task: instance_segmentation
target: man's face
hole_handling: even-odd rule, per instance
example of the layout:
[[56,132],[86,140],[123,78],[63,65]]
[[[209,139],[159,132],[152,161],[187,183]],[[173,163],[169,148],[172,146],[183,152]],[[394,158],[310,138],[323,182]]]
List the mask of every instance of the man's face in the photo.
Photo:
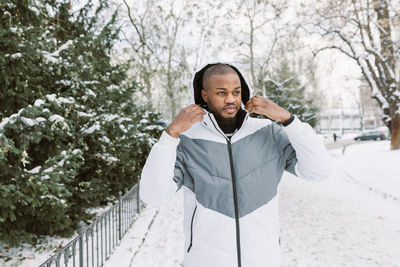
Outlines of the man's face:
[[205,90],[202,90],[202,97],[205,102],[207,102],[209,111],[214,114],[217,119],[223,122],[235,121],[235,117],[240,107],[241,103],[241,85],[239,76],[235,73],[222,74],[224,75],[216,74],[212,75],[205,81],[203,85]]

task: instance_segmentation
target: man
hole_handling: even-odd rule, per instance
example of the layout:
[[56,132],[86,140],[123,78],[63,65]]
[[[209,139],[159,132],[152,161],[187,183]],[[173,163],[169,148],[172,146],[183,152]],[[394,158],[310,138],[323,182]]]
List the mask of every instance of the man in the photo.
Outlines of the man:
[[[320,180],[330,175],[329,156],[321,141],[311,127],[268,99],[257,95],[250,99],[250,88],[238,69],[232,65],[217,63],[209,64],[196,73],[193,82],[194,104],[184,108],[162,134],[160,140],[153,146],[142,172],[140,187],[140,196],[144,202],[153,205],[159,205],[171,194],[182,188],[184,196],[185,267],[256,267],[279,266],[280,252],[280,235],[278,211],[278,186],[284,170],[303,178],[314,180]],[[283,123],[282,127],[267,119],[249,118],[248,113],[264,114],[271,119]]]

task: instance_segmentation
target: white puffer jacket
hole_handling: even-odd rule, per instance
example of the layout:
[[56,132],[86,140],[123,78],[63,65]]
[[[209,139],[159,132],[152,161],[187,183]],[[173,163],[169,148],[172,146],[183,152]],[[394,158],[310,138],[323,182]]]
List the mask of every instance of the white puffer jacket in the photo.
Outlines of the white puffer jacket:
[[[280,232],[278,210],[278,185],[285,170],[305,179],[320,180],[330,175],[330,162],[329,155],[322,143],[310,126],[296,118],[287,127],[282,127],[266,119],[258,119],[245,116],[241,127],[230,139],[225,136],[210,112],[203,116],[203,121],[195,124],[178,138],[173,138],[164,132],[159,140],[153,147],[144,166],[140,183],[140,197],[144,202],[157,207],[171,194],[182,188],[184,193],[185,267],[278,267],[280,258]],[[196,73],[194,80],[194,99],[197,104],[202,104],[199,95],[199,86],[204,70],[208,65]],[[242,84],[242,101],[246,103],[250,96],[250,89],[239,70],[232,65],[238,73]]]

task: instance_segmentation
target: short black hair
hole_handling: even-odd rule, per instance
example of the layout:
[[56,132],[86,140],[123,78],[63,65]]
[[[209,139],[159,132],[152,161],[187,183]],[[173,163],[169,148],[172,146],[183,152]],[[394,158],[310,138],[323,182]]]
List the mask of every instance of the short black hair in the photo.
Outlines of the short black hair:
[[202,78],[203,89],[207,89],[204,86],[206,80],[208,80],[211,76],[216,75],[234,74],[237,74],[237,72],[230,66],[226,64],[219,63],[209,67],[205,70],[203,75]]

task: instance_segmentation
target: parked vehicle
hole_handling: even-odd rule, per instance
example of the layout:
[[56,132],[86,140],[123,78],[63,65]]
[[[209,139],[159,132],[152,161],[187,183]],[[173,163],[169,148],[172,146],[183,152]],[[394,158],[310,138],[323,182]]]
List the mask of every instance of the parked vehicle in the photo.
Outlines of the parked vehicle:
[[386,138],[386,136],[384,132],[382,131],[370,131],[368,132],[362,133],[362,134],[354,138],[354,140],[358,141],[371,140],[377,140],[375,141],[381,140],[385,140]]

